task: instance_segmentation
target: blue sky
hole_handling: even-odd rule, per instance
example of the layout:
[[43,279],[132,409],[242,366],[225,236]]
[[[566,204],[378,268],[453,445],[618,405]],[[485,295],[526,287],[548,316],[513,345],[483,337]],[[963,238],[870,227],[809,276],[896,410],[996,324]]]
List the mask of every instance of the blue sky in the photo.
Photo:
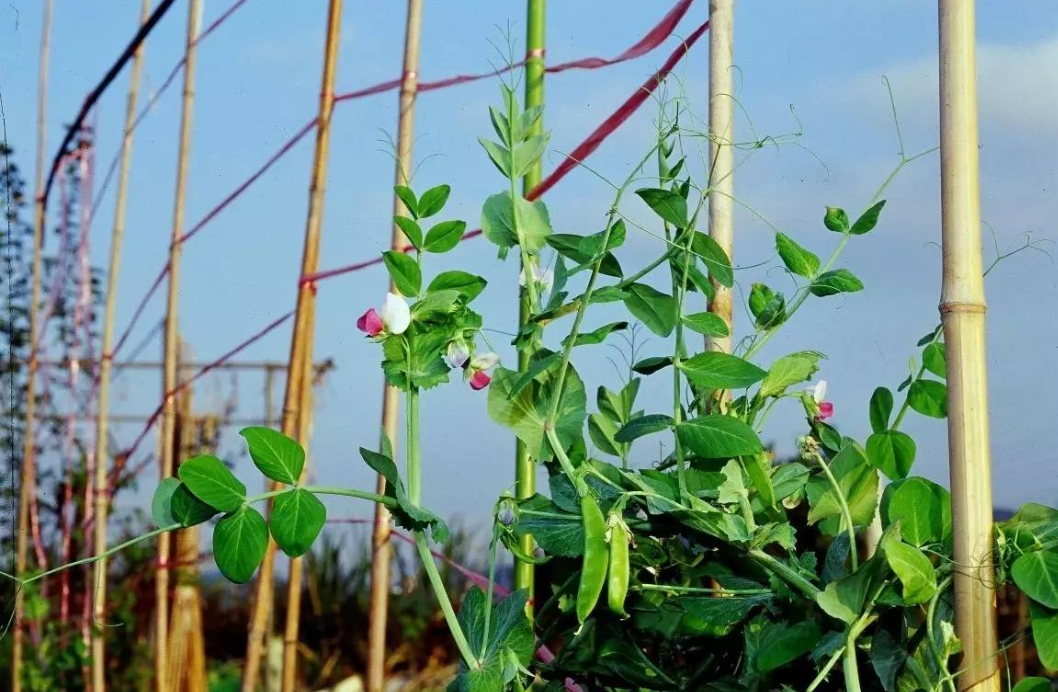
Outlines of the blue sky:
[[[825,204],[860,210],[899,160],[883,75],[892,82],[909,155],[937,145],[936,5],[922,0],[806,2],[740,3],[736,20],[740,139],[786,134],[801,127],[800,147],[764,148],[745,162],[734,183],[739,200],[818,253],[828,253],[836,238],[820,225]],[[852,243],[843,263],[863,279],[868,290],[850,297],[813,301],[762,355],[766,361],[805,347],[828,353],[823,369],[843,432],[862,437],[868,432],[867,401],[875,385],[894,386],[903,379],[917,339],[936,324],[940,282],[938,165],[935,153],[906,168],[887,193],[888,204],[877,232]],[[189,224],[201,217],[315,113],[326,3],[252,0],[201,46],[188,205]],[[1058,8],[1047,2],[980,2],[979,9],[982,211],[1001,248],[1015,247],[1027,231],[1038,239],[1054,238],[1058,92]],[[184,249],[180,327],[199,359],[213,359],[293,307],[312,150],[311,136]],[[1052,435],[1058,372],[1051,366],[1058,343],[1055,264],[1040,253],[1023,253],[1005,262],[988,280],[990,395],[996,503],[1058,502]],[[320,284],[316,355],[334,358],[338,366],[318,392],[312,455],[316,481],[361,487],[374,485],[355,449],[376,444],[382,383],[378,350],[355,330],[355,317],[384,297],[385,274],[377,268]],[[323,234],[322,269],[374,257],[388,244],[392,164],[383,141],[395,128],[396,94],[389,93],[337,106]],[[493,497],[512,482],[512,438],[486,418],[484,396],[456,384],[429,392],[424,401],[425,501],[437,511],[475,524],[488,518]],[[486,81],[422,95],[417,111],[416,188],[451,183],[450,213],[476,227],[483,199],[504,186],[475,140],[489,133],[487,106],[498,98],[496,82]],[[162,265],[170,231],[180,89],[165,94],[136,135],[126,249],[119,290],[119,330]],[[81,101],[136,28],[139,0],[56,3],[48,117],[49,157]],[[426,2],[420,75],[426,80],[487,69],[508,24],[520,53],[524,26],[522,2]],[[602,70],[548,77],[546,122],[552,133],[551,168],[656,69],[677,43],[676,37],[645,58]],[[597,3],[553,2],[548,19],[548,61],[615,55],[632,44],[671,7],[669,1]],[[8,134],[26,174],[32,170],[40,9],[37,1],[16,0],[0,9],[0,82]],[[338,76],[339,92],[356,89],[399,75],[404,23],[403,3],[346,2]],[[516,287],[513,261],[503,265],[480,238],[432,264],[433,271],[466,266],[488,277],[491,289],[480,305],[488,327],[510,332]],[[579,169],[546,197],[557,231],[589,233],[598,230],[611,197],[607,184]],[[736,216],[738,282],[746,288],[757,279],[779,284],[770,227],[742,208]],[[648,104],[589,160],[593,169],[617,181],[650,144],[656,110]],[[151,92],[180,56],[186,11],[180,2],[146,44],[145,87]],[[945,483],[947,459],[944,423],[911,416],[905,426],[919,441],[918,472]],[[261,414],[261,377],[221,375],[195,391],[200,408],[218,405],[237,386],[241,417]],[[119,144],[128,75],[123,75],[98,108],[100,170]],[[118,412],[149,412],[160,398],[160,377],[124,374],[116,387]],[[703,39],[676,71],[693,109],[706,118],[707,39]],[[776,414],[768,439],[787,452],[803,421],[794,407]],[[246,359],[285,359],[290,337],[286,326],[243,353]],[[580,364],[590,388],[616,379],[601,350],[584,352]],[[108,251],[113,195],[109,195],[92,230],[92,253],[101,265]],[[655,238],[635,233],[620,255],[627,268],[659,250]],[[226,444],[244,479],[257,478],[232,430]],[[686,37],[706,16],[707,2],[697,0],[677,32]],[[131,341],[136,344],[163,314],[160,293]],[[368,505],[331,502],[333,516],[369,516]],[[644,406],[665,407],[661,384],[644,387]],[[229,3],[207,0],[204,20],[209,24]],[[646,223],[650,215],[632,199],[625,211]],[[637,458],[647,464],[657,451],[645,443]],[[118,434],[127,445],[139,428],[125,425]],[[662,353],[657,338],[643,354]],[[142,357],[161,353],[156,341]],[[743,309],[735,331],[747,328]],[[514,354],[499,335],[505,357]]]

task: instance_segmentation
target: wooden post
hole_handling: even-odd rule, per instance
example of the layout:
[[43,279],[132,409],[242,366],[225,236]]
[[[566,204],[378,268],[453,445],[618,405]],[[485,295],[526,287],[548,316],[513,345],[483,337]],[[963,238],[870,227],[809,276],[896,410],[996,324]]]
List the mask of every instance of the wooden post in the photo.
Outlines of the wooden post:
[[986,307],[983,287],[979,209],[980,197],[975,49],[975,3],[964,0],[939,0],[939,32],[942,238],[943,276],[940,310],[944,329],[948,390],[949,461],[952,498],[955,563],[962,567],[954,573],[955,627],[963,648],[958,687],[961,692],[996,692],[1000,689],[993,566],[991,561],[993,521],[987,387],[985,320]]
[[[197,54],[195,42],[200,30],[203,0],[190,0],[188,4],[188,19],[186,37],[186,54],[174,208],[169,257],[167,304],[164,333],[163,410],[161,425],[160,478],[172,477],[174,471],[176,407],[174,391],[177,386],[178,350],[178,294],[180,274],[181,237],[183,233],[190,150]],[[169,645],[169,585],[170,533],[164,533],[159,536],[158,551],[159,564],[156,575],[155,658],[155,692],[169,692],[168,667]]]
[[[94,480],[95,496],[94,554],[101,555],[107,550],[107,522],[109,507],[108,470],[108,437],[110,382],[117,292],[124,232],[132,148],[132,132],[136,116],[136,108],[142,69],[143,47],[141,43],[134,56],[131,70],[115,206],[102,333],[102,351],[100,355],[95,450],[96,475]],[[97,561],[94,568],[93,612],[95,623],[92,632],[92,692],[106,692],[105,674],[106,670],[104,624],[106,613],[107,583],[107,558]],[[150,14],[150,0],[142,0],[140,23],[146,22]]]
[[[334,88],[340,32],[342,0],[330,0],[313,169],[310,182],[309,203],[300,276],[312,276],[318,269],[319,246],[334,100]],[[304,360],[312,361],[313,335],[310,329],[315,297],[315,284],[299,280],[281,423],[282,432],[291,437],[298,437],[299,413],[305,406]],[[251,619],[242,692],[255,692],[264,646],[265,629],[273,598],[273,576],[276,545],[270,537],[259,576]],[[271,513],[271,500],[267,504],[267,514]]]
[[[383,692],[386,668],[386,638],[392,555],[390,536],[391,517],[385,506],[375,503],[372,542],[371,590],[370,596],[366,692]],[[414,139],[414,113],[417,92],[422,12],[422,0],[408,0],[402,80],[399,98],[395,176],[394,185],[409,185],[412,166],[412,151]],[[400,390],[384,383],[382,414],[382,431],[395,450],[399,424]],[[401,250],[409,241],[397,225],[392,225],[391,248]],[[393,194],[393,216],[408,214],[399,196]],[[386,492],[386,479],[379,474],[376,483],[376,490],[380,495]],[[398,293],[395,286],[390,279],[389,292]]]
[[[15,573],[21,578],[27,569],[30,503],[36,492],[36,482],[34,430],[36,415],[36,395],[37,347],[40,327],[38,315],[38,305],[40,301],[42,274],[42,257],[45,228],[44,198],[46,127],[46,114],[51,24],[53,0],[45,0],[39,57],[38,98],[33,251],[31,274],[31,302],[29,308],[29,336],[30,350],[26,379],[23,451],[21,464]],[[13,692],[22,692],[22,665],[24,642],[24,593],[18,588],[15,592],[11,671]]]
[[[544,105],[546,13],[546,0],[527,0],[527,21],[525,77],[525,108]],[[534,460],[521,440],[516,440],[516,471],[515,494],[518,499],[529,498],[535,494],[536,469]],[[531,616],[534,590],[534,565],[515,559],[514,585],[516,589],[527,589],[529,596],[527,610]],[[531,316],[529,287],[521,287],[519,299],[519,332],[526,325]],[[542,162],[538,160],[523,177],[523,194],[527,194],[540,183],[542,175]],[[531,352],[526,349],[519,352],[519,370],[524,371],[529,367]],[[533,553],[533,537],[526,534],[522,539],[522,548],[528,555]],[[543,132],[543,115],[533,126],[533,137]]]
[[[733,24],[734,0],[710,0],[709,105],[710,158],[709,233],[728,256],[733,259],[733,216],[734,206],[733,165],[734,124],[733,63]],[[709,307],[710,311],[723,319],[730,329],[727,337],[706,339],[706,348],[731,353],[733,338],[732,290],[713,281],[715,296]]]

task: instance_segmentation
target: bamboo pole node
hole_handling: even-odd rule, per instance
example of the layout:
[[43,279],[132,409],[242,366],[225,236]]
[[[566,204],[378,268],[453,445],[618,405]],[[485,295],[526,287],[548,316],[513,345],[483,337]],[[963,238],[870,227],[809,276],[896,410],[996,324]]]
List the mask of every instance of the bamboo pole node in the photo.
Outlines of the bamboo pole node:
[[987,312],[987,305],[982,302],[973,302],[951,301],[942,303],[939,308],[942,315],[947,314],[983,314]]

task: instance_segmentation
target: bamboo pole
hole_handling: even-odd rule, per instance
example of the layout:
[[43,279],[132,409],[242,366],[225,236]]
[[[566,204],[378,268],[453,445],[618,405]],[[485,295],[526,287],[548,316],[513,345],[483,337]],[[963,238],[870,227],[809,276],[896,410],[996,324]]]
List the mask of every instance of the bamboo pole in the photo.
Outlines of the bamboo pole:
[[[188,20],[186,38],[186,52],[176,184],[169,262],[167,308],[164,330],[163,409],[161,424],[160,478],[170,477],[174,473],[176,405],[174,392],[177,386],[178,350],[178,294],[180,274],[181,245],[180,240],[184,230],[185,203],[189,170],[191,131],[194,102],[194,89],[197,61],[196,39],[200,31],[203,6],[203,0],[191,0],[188,4]],[[169,532],[159,535],[158,552],[159,563],[156,575],[155,656],[155,692],[169,692],[169,566],[171,538]]]
[[987,387],[985,313],[980,234],[980,194],[975,50],[975,4],[964,0],[939,0],[941,180],[943,278],[940,305],[947,358],[949,457],[952,496],[955,563],[961,567],[954,573],[955,625],[963,653],[958,684],[959,691],[996,692],[1000,689],[993,566],[991,560],[993,521]]
[[[334,100],[334,88],[340,32],[342,0],[329,0],[328,19],[313,168],[310,182],[309,203],[300,276],[307,277],[317,272],[323,207]],[[312,360],[313,335],[307,327],[311,324],[316,288],[311,282],[299,281],[281,423],[281,431],[292,438],[298,435],[299,412],[304,406],[303,359]],[[251,619],[242,692],[254,692],[258,678],[264,643],[265,629],[273,599],[273,576],[276,545],[270,537],[259,576]],[[271,513],[271,500],[267,504],[267,513]]]
[[[129,175],[131,166],[132,136],[142,69],[143,48],[141,43],[134,56],[131,70],[115,206],[102,333],[102,350],[99,369],[95,450],[96,470],[94,482],[95,496],[94,555],[103,555],[107,548],[107,520],[109,508],[108,467],[108,439],[110,384],[117,290],[125,223]],[[92,692],[105,692],[105,642],[103,626],[106,613],[107,584],[106,579],[108,561],[105,557],[96,563],[94,569],[93,615],[95,621],[92,636]],[[150,14],[150,0],[142,0],[140,22],[145,24]]]
[[[709,231],[711,236],[729,257],[733,259],[733,213],[734,209],[733,148],[734,129],[733,60],[733,40],[734,0],[710,0],[709,51],[709,106],[710,158]],[[730,353],[732,347],[733,321],[732,290],[713,280],[715,295],[709,306],[709,311],[722,318],[729,328],[729,335],[725,337],[706,338],[706,348]]]
[[[36,421],[36,386],[37,354],[35,350],[39,336],[38,305],[40,301],[42,273],[42,257],[45,228],[44,197],[47,96],[53,0],[45,0],[39,58],[36,168],[35,175],[35,191],[33,253],[31,273],[31,302],[29,308],[29,342],[31,350],[27,367],[22,462],[20,477],[20,489],[16,543],[16,575],[23,576],[27,569],[30,503],[36,492],[34,425]],[[22,692],[22,665],[24,642],[24,594],[20,588],[15,592],[11,671],[13,692]]]
[[[544,105],[546,10],[546,0],[527,0],[527,21],[525,77],[525,108]],[[532,497],[535,493],[536,466],[522,440],[516,440],[516,471],[515,494],[520,499]],[[533,609],[534,579],[534,565],[515,559],[514,585],[516,589],[527,589],[529,597],[526,607],[531,616]],[[519,332],[524,328],[531,316],[530,296],[527,285],[520,289],[519,302]],[[540,183],[542,175],[542,161],[538,160],[523,177],[523,194],[527,194]],[[519,352],[519,371],[527,370],[532,353],[528,348]],[[524,535],[521,540],[522,550],[531,555],[533,551],[533,539],[531,535]],[[532,135],[535,136],[543,132],[543,116],[534,124]]]
[[[370,594],[367,675],[367,692],[383,692],[386,668],[386,639],[392,555],[390,536],[391,519],[389,511],[383,505],[375,503],[372,542],[371,590]],[[417,94],[422,14],[422,0],[408,0],[402,80],[399,96],[395,185],[408,185],[411,177],[415,103]],[[382,415],[382,430],[390,445],[394,447],[398,436],[400,390],[384,384]],[[409,241],[397,225],[392,225],[391,247],[398,250],[406,246]],[[407,210],[399,196],[393,195],[393,215],[407,215]],[[386,492],[386,479],[378,474],[375,491],[380,495]],[[388,291],[398,293],[391,278]]]

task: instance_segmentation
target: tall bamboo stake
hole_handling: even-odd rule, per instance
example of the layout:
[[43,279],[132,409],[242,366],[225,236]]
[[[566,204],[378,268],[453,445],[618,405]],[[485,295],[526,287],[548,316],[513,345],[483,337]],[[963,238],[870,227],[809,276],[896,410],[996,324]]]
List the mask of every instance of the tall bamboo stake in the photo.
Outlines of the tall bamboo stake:
[[940,306],[947,358],[949,459],[952,496],[955,563],[961,567],[954,574],[956,634],[962,642],[963,660],[957,686],[961,691],[998,692],[1000,685],[998,665],[993,564],[991,560],[993,521],[987,387],[985,313],[980,234],[980,196],[975,47],[975,4],[964,0],[939,0],[939,47],[943,279]]
[[[546,0],[527,0],[527,32],[526,39],[527,57],[525,65],[525,108],[544,105]],[[522,440],[516,440],[516,473],[515,494],[520,499],[532,497],[535,493],[536,466]],[[516,589],[527,589],[529,596],[527,610],[531,615],[533,608],[534,578],[534,565],[515,559],[514,585]],[[542,175],[542,161],[538,160],[523,177],[523,194],[527,194],[540,183]],[[521,288],[519,298],[519,333],[531,317],[530,295],[527,286]],[[528,368],[531,353],[527,348],[519,352],[519,369],[523,371]],[[529,554],[533,553],[533,539],[530,534],[522,537],[522,550]],[[534,124],[532,135],[536,136],[543,131],[543,116]]]
[[[734,0],[710,0],[709,101],[710,162],[709,233],[729,257],[733,257],[733,213],[734,209],[733,160],[734,117],[733,108],[733,40]],[[706,338],[706,346],[710,349],[731,353],[733,325],[732,290],[714,281],[715,296],[709,307],[710,311],[723,319],[729,329],[728,337]]]
[[[177,386],[178,350],[178,295],[180,272],[181,246],[180,239],[184,230],[185,205],[189,166],[197,55],[195,40],[200,32],[203,0],[191,0],[188,4],[188,20],[186,38],[186,54],[176,183],[169,263],[167,306],[164,330],[164,352],[163,385],[164,398],[161,430],[160,473],[161,478],[172,476],[174,471],[176,407],[174,392]],[[169,646],[169,581],[170,533],[164,533],[159,536],[158,554],[159,564],[156,575],[155,654],[155,692],[169,692],[168,666]]]
[[[309,201],[301,269],[301,277],[312,276],[318,269],[319,246],[334,100],[334,88],[340,32],[342,0],[329,0],[328,20],[313,169],[310,182]],[[316,287],[311,282],[299,281],[281,423],[281,431],[292,438],[298,435],[299,411],[304,408],[305,390],[303,360],[312,361],[313,335],[308,328],[311,323]],[[264,643],[265,629],[273,599],[273,577],[276,546],[270,537],[260,572],[251,619],[242,692],[254,692],[259,672]],[[269,500],[267,510],[270,515],[271,504]]]
[[[368,643],[369,647],[367,667],[367,692],[383,692],[385,680],[386,642],[392,551],[390,540],[390,514],[384,506],[376,503],[374,513]],[[402,80],[399,98],[395,176],[395,185],[409,185],[411,176],[415,102],[417,93],[422,11],[422,0],[408,0]],[[382,430],[391,445],[395,445],[398,433],[400,392],[396,387],[384,385],[382,413]],[[397,225],[392,226],[391,248],[399,250],[407,245],[408,240]],[[393,195],[393,215],[407,215],[407,210],[399,196]],[[379,474],[375,489],[380,495],[386,492],[386,479]],[[397,293],[396,285],[390,280],[389,291]]]
[[[39,335],[38,304],[40,300],[42,273],[42,257],[45,228],[44,199],[47,87],[53,0],[45,0],[39,57],[38,98],[33,251],[31,274],[31,300],[29,308],[29,341],[31,349],[35,349]],[[34,427],[36,414],[36,391],[37,352],[29,353],[29,362],[27,366],[23,447],[16,543],[16,575],[23,576],[27,568],[30,502],[36,491]],[[24,642],[24,592],[19,588],[15,593],[11,672],[13,692],[22,692],[22,665]]]
[[[101,555],[107,550],[108,484],[108,438],[110,383],[117,289],[123,241],[133,138],[132,131],[136,116],[136,108],[142,69],[143,44],[135,52],[131,70],[114,217],[102,333],[102,350],[100,360],[95,449],[96,471],[94,482],[95,492],[94,554]],[[106,581],[107,561],[104,557],[95,564],[94,574],[93,614],[95,622],[92,635],[92,692],[105,692],[105,642],[103,626],[106,610],[107,585]],[[143,0],[141,6],[141,25],[149,19],[151,0]]]

